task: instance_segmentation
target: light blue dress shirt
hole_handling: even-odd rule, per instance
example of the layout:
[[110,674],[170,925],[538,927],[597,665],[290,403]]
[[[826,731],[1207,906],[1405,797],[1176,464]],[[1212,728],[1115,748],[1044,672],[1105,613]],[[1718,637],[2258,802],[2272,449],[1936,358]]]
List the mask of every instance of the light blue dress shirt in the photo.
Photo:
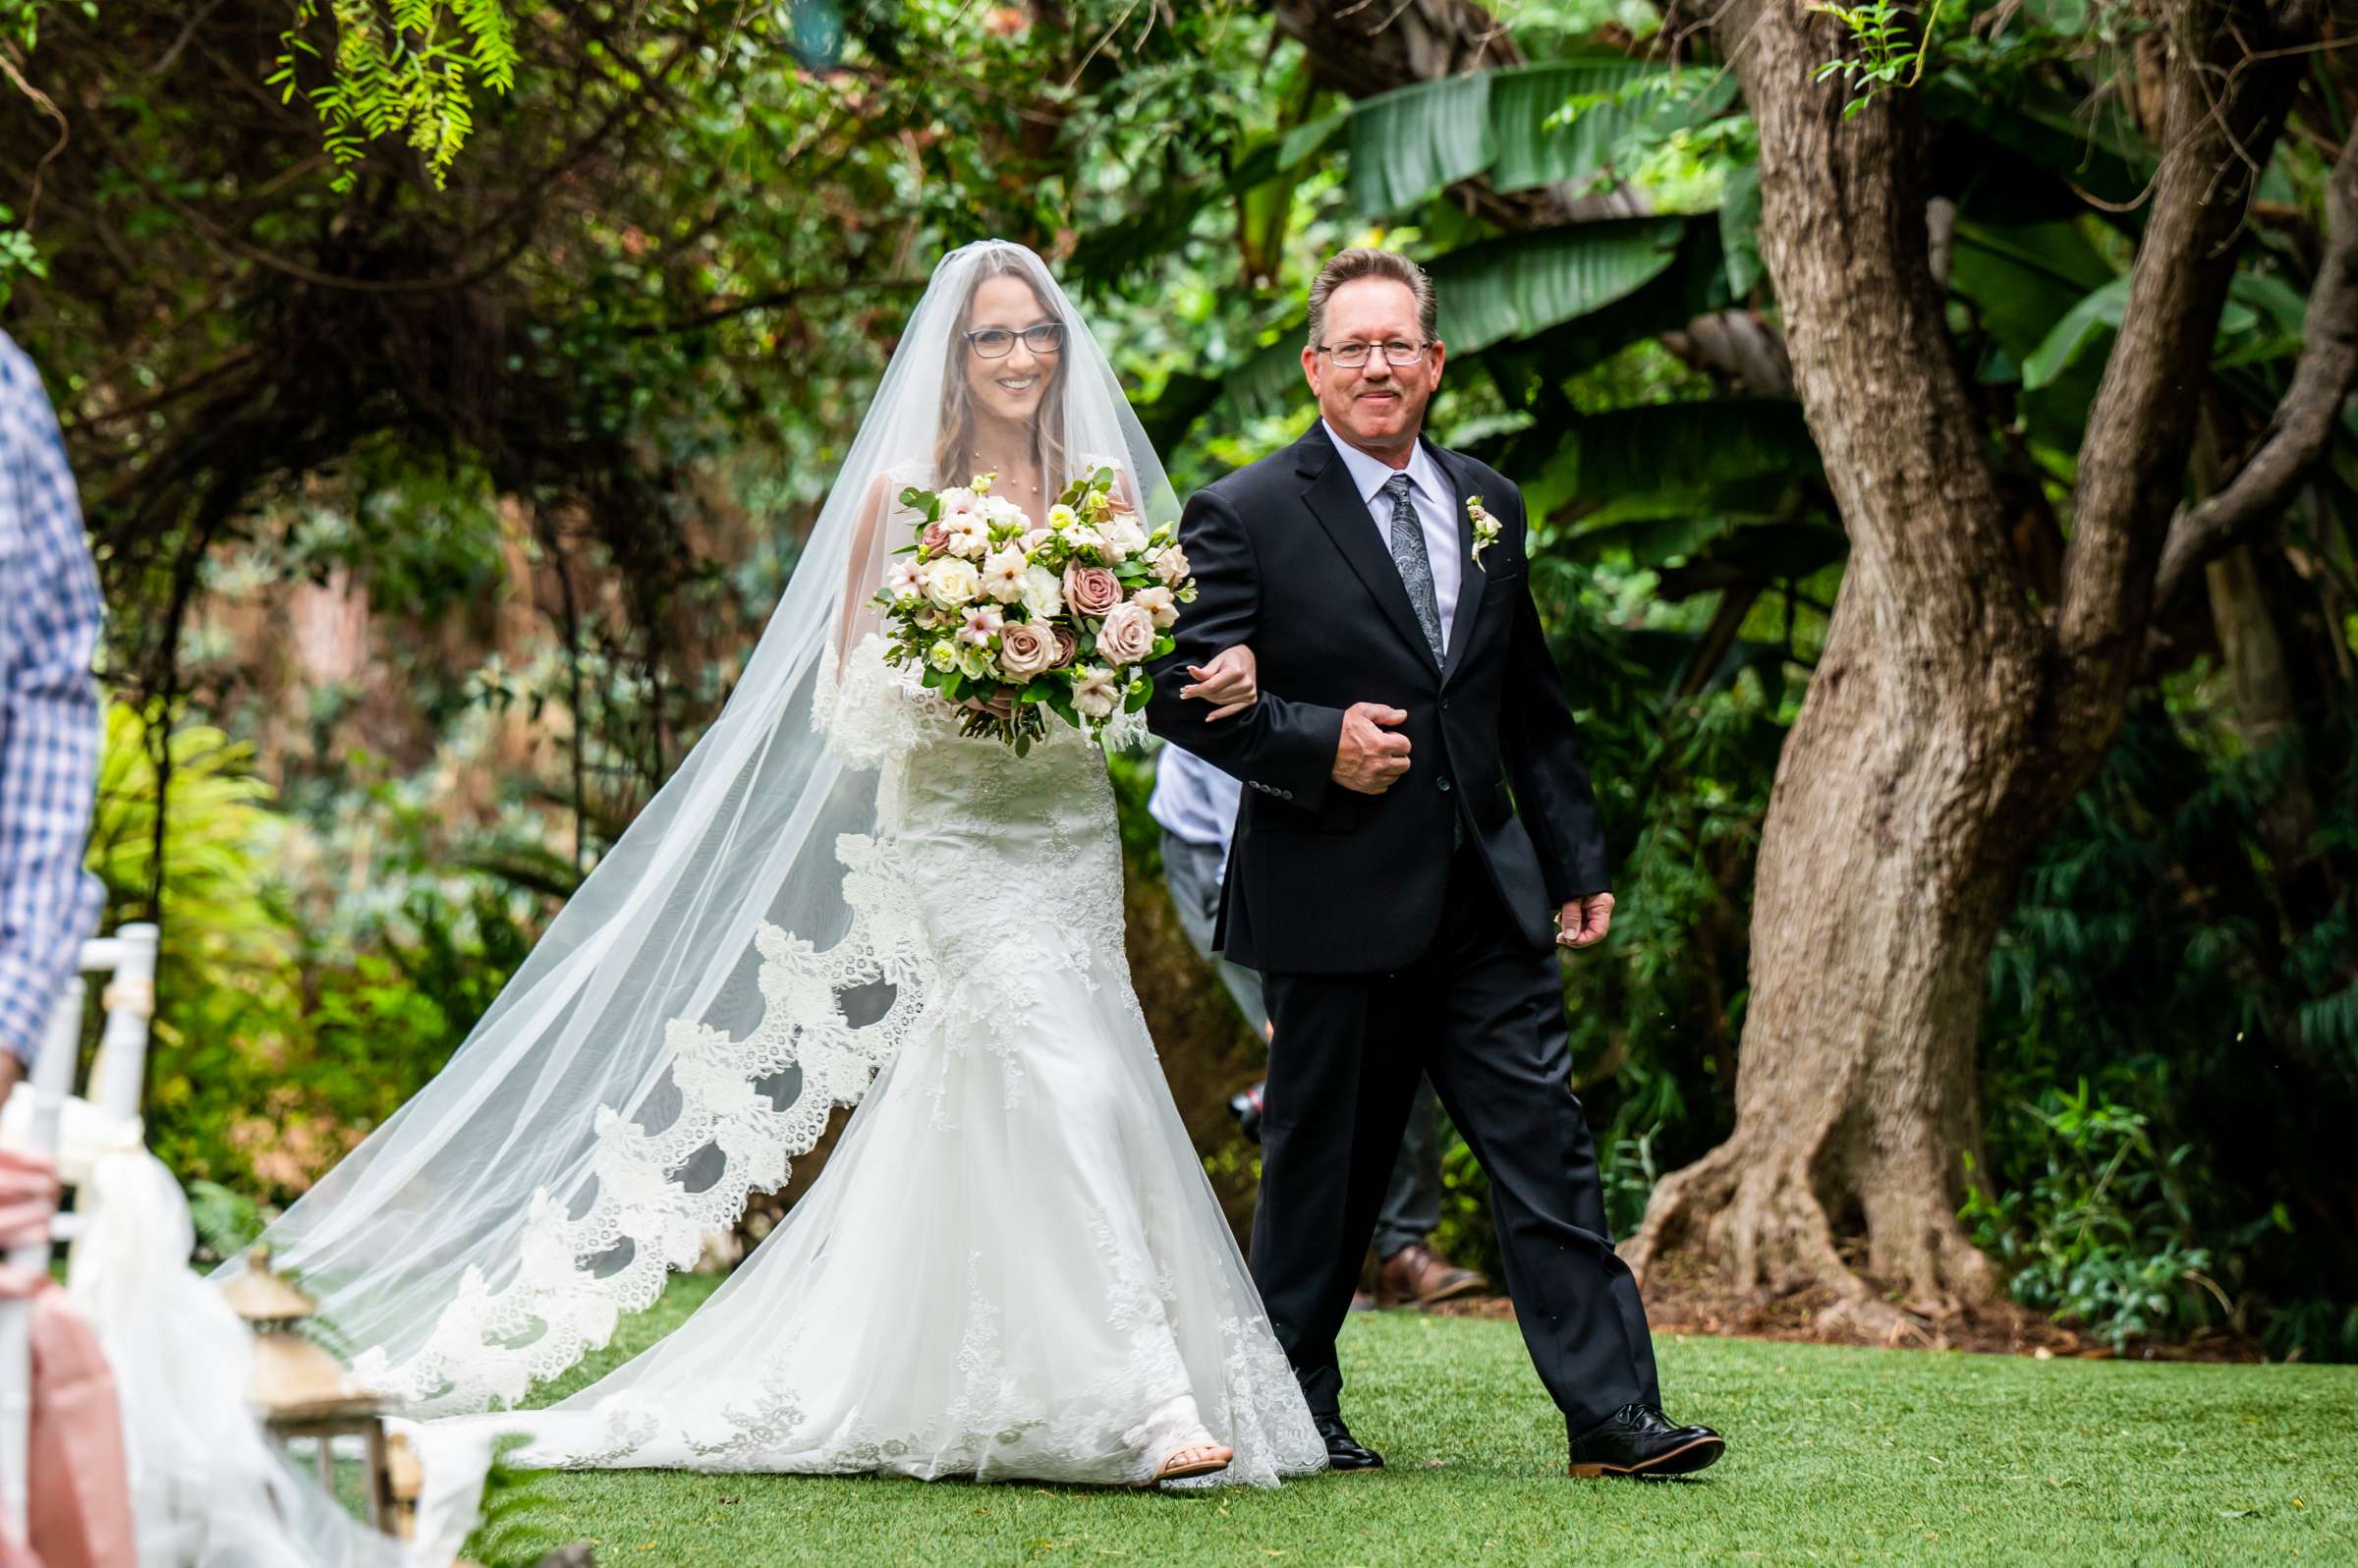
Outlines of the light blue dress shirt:
[[[1423,531],[1437,601],[1443,647],[1448,648],[1465,566],[1465,548],[1455,510],[1457,503],[1454,488],[1424,442],[1420,439],[1405,471],[1411,481],[1411,502]],[[1380,492],[1398,470],[1353,446],[1321,420],[1375,523],[1387,556],[1390,552],[1392,505]]]
[[1165,745],[1157,755],[1155,784],[1150,800],[1150,813],[1158,824],[1175,837],[1192,844],[1220,847],[1224,860],[1241,803],[1242,784],[1227,773],[1176,746]]

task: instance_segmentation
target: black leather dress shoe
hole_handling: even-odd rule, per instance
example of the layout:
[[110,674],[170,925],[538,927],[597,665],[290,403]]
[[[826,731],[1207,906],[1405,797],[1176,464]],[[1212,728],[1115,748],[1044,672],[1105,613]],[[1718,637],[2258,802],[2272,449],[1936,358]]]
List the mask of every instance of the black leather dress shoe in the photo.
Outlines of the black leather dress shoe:
[[1620,1476],[1664,1477],[1701,1471],[1720,1458],[1726,1446],[1722,1436],[1706,1426],[1673,1427],[1657,1407],[1632,1402],[1594,1428],[1571,1439],[1569,1474],[1577,1479]]
[[1330,1468],[1337,1471],[1371,1470],[1383,1467],[1381,1455],[1358,1443],[1339,1416],[1314,1415],[1314,1423],[1326,1447]]

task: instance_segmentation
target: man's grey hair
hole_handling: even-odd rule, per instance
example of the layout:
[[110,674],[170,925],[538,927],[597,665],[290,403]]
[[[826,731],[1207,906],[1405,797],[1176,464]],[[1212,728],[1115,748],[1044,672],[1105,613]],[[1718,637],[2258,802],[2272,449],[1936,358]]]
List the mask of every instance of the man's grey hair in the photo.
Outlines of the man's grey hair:
[[1420,330],[1428,343],[1437,338],[1437,302],[1430,277],[1418,263],[1396,252],[1369,247],[1356,247],[1339,252],[1325,263],[1311,286],[1308,297],[1308,346],[1315,350],[1323,344],[1325,308],[1333,293],[1343,285],[1366,278],[1385,278],[1409,287],[1416,301]]

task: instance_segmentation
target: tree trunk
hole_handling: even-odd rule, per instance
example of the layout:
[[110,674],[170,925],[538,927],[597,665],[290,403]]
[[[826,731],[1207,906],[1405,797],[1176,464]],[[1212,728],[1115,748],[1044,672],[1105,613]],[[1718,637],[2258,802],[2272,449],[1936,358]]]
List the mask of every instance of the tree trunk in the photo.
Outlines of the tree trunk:
[[1956,1220],[1964,1154],[1978,1146],[1974,1044],[1990,947],[2031,839],[2003,809],[2036,706],[2028,643],[2009,648],[1956,643],[1946,654],[1914,633],[1905,617],[1884,617],[1855,565],[1836,604],[1826,648],[1780,758],[1756,870],[1750,990],[1739,1057],[1735,1134],[1703,1160],[1664,1179],[1627,1252],[1641,1273],[1663,1253],[1683,1249],[1710,1260],[1737,1290],[1777,1295],[1816,1288],[1831,1291],[1837,1318],[1881,1337],[1900,1321],[1840,1252],[1836,1236],[1864,1232],[1866,1273],[1903,1288],[1906,1313],[1940,1317],[1986,1301],[1994,1277]]
[[1994,931],[2037,825],[2020,819],[2021,772],[2037,731],[2042,632],[2011,550],[2003,502],[1979,442],[1982,424],[1953,360],[1932,265],[1916,103],[1893,92],[1845,122],[1840,93],[1810,84],[1816,65],[1842,52],[1840,28],[1796,5],[1734,6],[1721,23],[1722,51],[1735,60],[1761,135],[1763,254],[1782,308],[1797,389],[1853,546],[1824,653],[1780,758],[1757,866],[1749,999],[1737,1081],[1737,1130],[1724,1146],[1662,1182],[1627,1253],[1641,1273],[1666,1252],[1686,1248],[1715,1262],[1740,1291],[1826,1289],[1855,1327],[1886,1331],[1899,1319],[1837,1250],[1837,1232],[1864,1230],[1867,1271],[1899,1287],[1909,1310],[1942,1316],[1987,1300],[1994,1275],[1955,1219],[1964,1155],[1978,1144],[1974,1051],[1983,980]]
[[[1724,1146],[1661,1183],[1627,1255],[1641,1274],[1670,1251],[1700,1253],[1743,1290],[1827,1289],[1833,1317],[1880,1334],[1988,1302],[1997,1279],[1955,1219],[1966,1156],[1978,1146],[1975,1054],[1985,968],[2027,851],[2099,763],[2117,732],[2169,510],[2182,479],[2190,399],[2171,395],[2202,376],[2246,189],[2241,156],[2264,162],[2274,132],[2261,111],[2270,72],[2218,72],[2214,54],[2244,48],[2204,5],[2184,6],[2170,37],[2173,149],[2139,256],[2135,290],[2091,425],[2058,623],[2051,627],[2007,537],[2007,513],[1945,327],[1930,264],[1914,95],[1889,90],[1845,122],[1840,93],[1811,84],[1816,66],[1845,51],[1839,27],[1790,0],[1732,0],[1715,25],[1761,132],[1762,252],[1784,314],[1796,385],[1853,547],[1825,652],[1779,762],[1756,876],[1751,994],[1740,1054],[1736,1130]],[[1864,1275],[1836,1246],[1837,1232],[1864,1232]],[[2197,109],[2210,79],[2236,83]]]

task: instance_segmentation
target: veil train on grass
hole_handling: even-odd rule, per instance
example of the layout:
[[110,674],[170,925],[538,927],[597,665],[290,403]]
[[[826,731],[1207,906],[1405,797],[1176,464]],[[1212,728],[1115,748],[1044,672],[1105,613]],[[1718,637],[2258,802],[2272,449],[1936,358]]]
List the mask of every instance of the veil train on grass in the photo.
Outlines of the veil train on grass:
[[892,532],[874,526],[870,494],[935,460],[952,332],[982,267],[1013,265],[1065,323],[1060,438],[1069,450],[1116,459],[1143,513],[1175,516],[1166,477],[1109,362],[1039,256],[1005,242],[983,241],[945,255],[912,315],[781,598],[718,719],[569,901],[444,1070],[265,1231],[276,1264],[296,1272],[356,1354],[359,1372],[414,1415],[456,1414],[513,1404],[609,1340],[620,1317],[652,1305],[671,1271],[694,1264],[705,1233],[733,1224],[751,1192],[778,1190],[837,1106],[856,1102],[906,1024],[909,970],[882,915],[855,908],[837,840],[874,831],[878,772],[823,734],[837,692],[839,652],[865,630],[845,609],[880,580]]

